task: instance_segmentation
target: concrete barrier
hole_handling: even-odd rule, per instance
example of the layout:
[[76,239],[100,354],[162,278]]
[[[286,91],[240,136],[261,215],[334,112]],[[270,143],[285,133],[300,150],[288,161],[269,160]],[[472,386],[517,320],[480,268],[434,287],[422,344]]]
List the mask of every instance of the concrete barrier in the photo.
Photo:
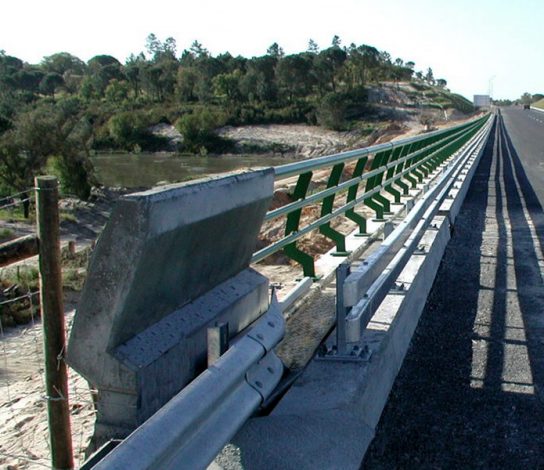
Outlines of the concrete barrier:
[[98,445],[108,439],[124,437],[148,418],[206,367],[207,327],[219,322],[228,322],[230,337],[236,335],[268,309],[268,280],[248,267],[261,224],[273,194],[273,169],[266,169],[160,188],[127,196],[120,200],[99,240],[89,267],[89,273],[75,317],[68,349],[68,360],[71,366],[83,375],[99,392],[94,443]]

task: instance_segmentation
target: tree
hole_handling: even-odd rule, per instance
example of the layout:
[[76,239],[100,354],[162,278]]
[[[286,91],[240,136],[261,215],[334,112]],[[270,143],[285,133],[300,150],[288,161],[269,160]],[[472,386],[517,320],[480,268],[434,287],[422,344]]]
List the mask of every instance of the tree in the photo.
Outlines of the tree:
[[176,93],[179,100],[183,102],[189,102],[197,100],[196,91],[196,87],[198,80],[198,72],[195,67],[185,67],[183,66],[178,69],[177,75],[176,88]]
[[112,79],[107,86],[104,94],[106,101],[118,104],[122,103],[128,99],[130,88],[129,84],[125,81],[121,81],[114,79]]
[[435,83],[435,81],[432,68],[429,67],[425,76],[425,81],[430,85],[434,85]]
[[56,89],[64,84],[64,81],[61,75],[57,73],[52,72],[46,74],[40,82],[39,88],[42,93],[46,95],[51,95],[54,99]]
[[444,79],[437,79],[436,82],[437,86],[441,88],[445,88],[447,85],[447,81]]
[[311,89],[310,72],[312,65],[311,59],[307,56],[300,54],[286,56],[280,60],[277,67],[276,74],[279,87],[285,91],[289,102],[292,102],[294,97],[302,97],[307,95]]
[[277,87],[275,73],[277,63],[277,59],[269,55],[254,58],[249,61],[247,65],[247,71],[241,80],[240,86],[240,90],[243,96],[249,101],[272,102],[276,100],[277,96]]
[[144,54],[142,52],[138,55],[132,54],[128,57],[124,68],[124,72],[131,87],[136,98],[141,92],[141,86],[142,70],[146,63]]
[[213,112],[205,108],[203,109],[196,109],[190,114],[185,114],[177,121],[176,126],[182,135],[184,139],[183,143],[189,151],[198,152],[212,150],[219,148],[226,143],[215,133],[215,129],[225,124],[225,117],[222,113]]
[[307,52],[308,52],[312,54],[318,54],[319,52],[319,47],[317,43],[312,39],[310,39],[308,45]]
[[331,91],[336,91],[336,79],[339,71],[347,58],[346,52],[338,46],[333,46],[320,52],[315,61],[315,67],[319,85],[321,89],[326,89],[330,86]]
[[12,129],[3,134],[0,138],[0,182],[6,186],[15,190],[24,190],[33,184],[33,178],[45,165],[49,158],[55,157],[66,170],[60,177],[64,190],[68,190],[85,199],[90,193],[91,164],[88,158],[88,146],[93,132],[83,115],[79,102],[73,99],[66,99],[56,103],[48,102],[40,103],[36,108],[18,115]]
[[268,55],[277,59],[279,59],[284,56],[284,52],[282,48],[275,42],[270,46],[269,46],[266,52],[267,54]]
[[103,97],[108,84],[113,80],[121,81],[125,79],[125,75],[121,63],[115,58],[109,55],[97,55],[90,59],[87,64],[87,71],[82,92],[83,96],[88,98],[92,96],[98,98]]
[[190,52],[195,59],[204,58],[209,56],[209,53],[207,49],[203,47],[201,43],[196,40],[194,40],[190,48]]
[[85,72],[86,66],[84,62],[77,57],[66,52],[60,52],[44,58],[39,66],[46,72],[58,74],[62,76],[68,71],[77,74],[81,75]]
[[227,103],[232,104],[240,101],[241,99],[240,85],[242,74],[241,70],[234,70],[233,72],[227,73],[222,73],[215,76],[212,80],[214,92],[214,95],[225,100]]

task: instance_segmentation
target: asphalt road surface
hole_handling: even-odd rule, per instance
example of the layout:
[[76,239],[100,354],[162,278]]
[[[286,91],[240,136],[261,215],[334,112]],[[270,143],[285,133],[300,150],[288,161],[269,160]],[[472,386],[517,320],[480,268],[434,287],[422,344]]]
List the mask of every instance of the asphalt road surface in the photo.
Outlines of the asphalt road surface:
[[508,107],[497,119],[462,209],[408,354],[395,383],[372,444],[362,465],[362,469],[544,469],[544,122],[544,113]]

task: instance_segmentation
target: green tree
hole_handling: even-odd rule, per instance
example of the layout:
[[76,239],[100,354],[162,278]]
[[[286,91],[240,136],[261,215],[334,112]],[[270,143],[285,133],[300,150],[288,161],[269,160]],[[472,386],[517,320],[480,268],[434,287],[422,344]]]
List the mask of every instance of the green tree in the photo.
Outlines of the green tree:
[[318,79],[321,89],[329,89],[336,92],[337,84],[337,80],[340,70],[347,58],[347,53],[338,46],[333,46],[320,52],[316,59],[315,65]]
[[270,56],[276,59],[281,59],[284,55],[284,50],[277,44],[279,43],[274,42],[273,44],[268,47],[266,53]]
[[45,72],[58,74],[62,76],[67,72],[71,72],[75,74],[82,75],[85,71],[86,66],[84,62],[75,56],[66,52],[61,52],[46,57],[45,56],[40,65]]
[[434,75],[433,72],[432,68],[429,67],[425,76],[425,81],[430,85],[434,85],[435,83]]
[[0,182],[6,186],[18,190],[24,190],[33,184],[33,177],[41,171],[49,158],[54,157],[67,168],[71,168],[72,172],[64,172],[61,182],[64,188],[68,188],[80,197],[85,198],[89,196],[92,167],[88,158],[89,146],[92,130],[83,115],[80,103],[72,98],[55,102],[42,102],[36,108],[18,115],[11,130],[4,133],[0,138]]
[[215,76],[212,80],[214,92],[214,95],[224,100],[229,104],[234,104],[240,102],[242,97],[240,90],[240,84],[242,75],[242,71],[238,70],[228,73],[222,73]]
[[177,121],[176,126],[182,135],[184,146],[191,152],[199,153],[204,149],[213,151],[220,149],[225,146],[225,141],[216,134],[216,129],[224,124],[226,119],[222,113],[215,112],[205,109],[196,109],[190,114],[185,114]]
[[312,68],[312,61],[308,56],[301,54],[296,54],[284,57],[278,62],[276,73],[278,85],[287,97],[288,101],[292,102],[294,98],[306,96],[311,89],[310,72]]
[[39,88],[40,92],[46,95],[51,95],[54,99],[56,90],[63,85],[64,85],[64,81],[61,75],[57,73],[52,72],[46,74],[40,82]]

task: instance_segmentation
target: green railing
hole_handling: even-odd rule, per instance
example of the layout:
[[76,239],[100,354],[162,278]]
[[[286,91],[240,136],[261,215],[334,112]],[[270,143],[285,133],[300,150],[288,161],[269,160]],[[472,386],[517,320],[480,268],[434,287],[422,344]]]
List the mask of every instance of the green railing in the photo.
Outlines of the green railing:
[[[402,195],[408,195],[410,188],[416,188],[418,183],[422,183],[436,168],[450,158],[482,128],[490,116],[486,116],[458,126],[407,139],[280,166],[274,168],[276,181],[299,176],[292,195],[293,202],[268,212],[264,221],[286,216],[285,234],[283,238],[254,253],[252,262],[257,262],[282,249],[287,256],[302,265],[305,276],[316,277],[313,257],[297,247],[297,240],[309,233],[316,230],[336,244],[336,256],[347,256],[345,236],[330,226],[331,220],[342,215],[358,224],[358,236],[367,236],[367,219],[354,210],[362,204],[373,210],[378,221],[384,220],[384,216],[390,214],[391,202],[400,203]],[[309,195],[310,184],[315,171],[330,168],[326,189]],[[321,203],[320,218],[300,228],[303,207]],[[355,163],[349,179],[342,181],[345,168],[348,163]],[[336,197],[345,193],[345,203],[335,208],[334,204]]]

